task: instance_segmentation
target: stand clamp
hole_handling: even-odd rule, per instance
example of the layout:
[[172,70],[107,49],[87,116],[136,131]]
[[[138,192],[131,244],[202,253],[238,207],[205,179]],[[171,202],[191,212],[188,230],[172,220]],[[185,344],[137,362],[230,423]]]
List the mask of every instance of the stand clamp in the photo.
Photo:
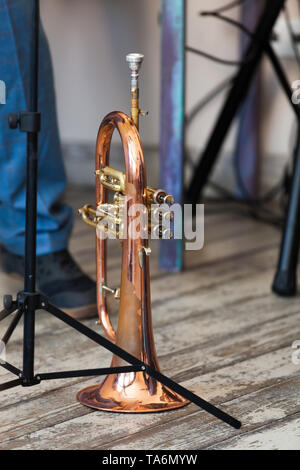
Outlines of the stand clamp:
[[41,295],[38,293],[30,293],[22,291],[17,294],[17,299],[14,301],[12,295],[4,295],[3,299],[3,303],[4,309],[0,313],[0,321],[4,320],[8,316],[18,310],[26,311],[28,309],[36,310],[44,308],[46,306],[46,302],[41,299]]
[[19,128],[20,132],[32,133],[36,133],[40,132],[41,128],[41,113],[39,112],[22,111],[18,114],[14,114],[16,113],[9,114],[8,119],[9,129],[15,129]]
[[12,295],[4,295],[3,300],[3,304],[4,308],[0,313],[0,321],[4,320],[7,317],[11,314],[17,309],[18,305],[18,304],[17,300],[13,300],[13,299]]
[[18,308],[23,310],[25,311],[28,309],[33,310],[37,310],[42,309],[45,305],[41,300],[41,296],[40,294],[36,292],[34,293],[30,293],[22,291],[17,294],[17,302]]
[[41,383],[41,378],[38,376],[33,377],[32,379],[28,379],[24,377],[23,376],[22,372],[19,376],[20,380],[20,385],[23,387],[29,387],[33,386],[38,385]]

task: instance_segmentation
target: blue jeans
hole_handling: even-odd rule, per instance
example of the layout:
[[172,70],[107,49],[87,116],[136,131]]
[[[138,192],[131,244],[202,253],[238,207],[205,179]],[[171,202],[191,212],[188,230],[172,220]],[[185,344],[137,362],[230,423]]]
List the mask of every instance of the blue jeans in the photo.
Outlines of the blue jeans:
[[[6,104],[0,104],[0,243],[15,254],[24,255],[25,202],[26,166],[26,134],[8,128],[7,120],[9,113],[14,113],[28,108],[30,49],[30,37],[32,4],[32,0],[0,0],[0,80],[4,81],[6,86]],[[39,101],[39,110],[42,114],[42,129],[39,135],[39,144],[37,218],[37,255],[58,251],[67,247],[69,237],[72,227],[73,219],[71,207],[62,204],[59,200],[66,187],[66,179],[59,139],[57,123],[52,66],[48,44],[44,33],[41,27],[40,38]]]

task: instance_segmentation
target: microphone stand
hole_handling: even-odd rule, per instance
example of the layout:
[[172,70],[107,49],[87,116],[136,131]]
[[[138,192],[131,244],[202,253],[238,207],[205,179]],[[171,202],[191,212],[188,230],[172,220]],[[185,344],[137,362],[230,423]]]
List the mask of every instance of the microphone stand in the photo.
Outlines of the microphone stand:
[[[238,72],[209,140],[201,158],[198,163],[186,193],[187,201],[196,204],[200,198],[214,166],[217,162],[220,150],[238,109],[243,102],[252,83],[254,75],[264,54],[268,56],[282,88],[296,117],[298,128],[300,124],[300,106],[292,102],[292,91],[287,77],[270,43],[270,36],[281,11],[285,6],[287,0],[273,0],[272,5],[267,1],[261,17],[251,40],[241,66]],[[297,289],[297,271],[300,241],[300,146],[295,159],[289,194],[289,199],[283,232],[278,263],[272,287],[273,292],[281,296],[295,296]]]
[[[23,347],[23,365],[22,370],[5,361],[0,361],[0,365],[18,378],[0,385],[0,392],[18,386],[28,387],[40,384],[42,380],[48,380],[95,376],[142,371],[168,387],[196,405],[224,422],[237,429],[241,428],[241,423],[234,418],[175,382],[97,333],[71,317],[50,303],[48,299],[36,291],[36,240],[38,157],[38,136],[41,125],[41,115],[38,111],[38,77],[39,55],[39,0],[33,0],[33,26],[31,34],[31,73],[29,110],[9,115],[9,125],[11,129],[18,129],[27,133],[26,203],[25,267],[24,282],[24,290],[18,293],[16,300],[10,295],[4,295],[4,309],[0,313],[0,321],[14,313],[15,315],[2,340],[6,346],[22,316],[24,316]],[[111,368],[76,370],[35,374],[34,366],[35,346],[35,314],[38,309],[43,309],[93,341],[118,356],[131,365]]]

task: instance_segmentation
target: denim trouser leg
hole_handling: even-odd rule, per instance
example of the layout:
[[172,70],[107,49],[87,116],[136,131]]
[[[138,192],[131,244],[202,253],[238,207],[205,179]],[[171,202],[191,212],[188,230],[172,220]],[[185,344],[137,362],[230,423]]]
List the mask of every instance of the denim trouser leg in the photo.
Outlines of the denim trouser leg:
[[[6,86],[6,104],[0,104],[0,242],[9,250],[20,255],[24,254],[25,229],[26,134],[8,128],[7,119],[9,113],[27,109],[28,105],[28,92],[30,72],[29,66],[30,60],[30,36],[32,4],[32,0],[0,0],[0,80],[4,81]],[[42,114],[42,129],[39,135],[38,197],[37,206],[38,215],[37,224],[37,254],[41,255],[66,248],[72,225],[72,208],[57,202],[65,189],[66,181],[62,158],[57,125],[53,77],[51,60],[47,40],[42,30],[40,37],[39,107]]]

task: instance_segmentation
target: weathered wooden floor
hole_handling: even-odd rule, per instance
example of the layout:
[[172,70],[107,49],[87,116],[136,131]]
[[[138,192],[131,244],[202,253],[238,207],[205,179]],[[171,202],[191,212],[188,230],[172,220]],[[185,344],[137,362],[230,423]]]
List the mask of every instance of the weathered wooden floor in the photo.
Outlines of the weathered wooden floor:
[[[279,299],[269,292],[278,253],[279,234],[276,229],[226,211],[210,215],[206,214],[205,248],[199,252],[188,252],[185,259],[186,269],[183,274],[167,275],[158,271],[155,252],[152,258],[152,303],[154,331],[161,370],[204,398],[217,404],[243,422],[242,430],[236,431],[192,405],[177,411],[159,414],[139,415],[120,415],[92,411],[76,402],[76,393],[83,387],[95,383],[95,379],[75,379],[47,382],[29,389],[18,388],[0,393],[0,449],[256,449],[300,449],[300,366],[292,363],[292,343],[300,338],[300,299]],[[111,355],[43,312],[37,314],[36,372],[77,368],[109,366]],[[75,257],[90,275],[94,275],[95,265],[93,233],[77,219],[70,247]],[[12,336],[6,359],[17,366],[21,366],[21,325]],[[117,286],[119,278],[120,252],[116,243],[110,253],[111,283]],[[13,281],[1,274],[1,295],[6,292],[16,292],[23,287],[18,281]],[[73,202],[92,202],[93,196],[82,191],[73,194]],[[11,380],[11,375],[1,370],[1,381]],[[6,319],[0,326],[2,334],[9,323]],[[97,328],[94,321],[87,321],[88,326]]]

